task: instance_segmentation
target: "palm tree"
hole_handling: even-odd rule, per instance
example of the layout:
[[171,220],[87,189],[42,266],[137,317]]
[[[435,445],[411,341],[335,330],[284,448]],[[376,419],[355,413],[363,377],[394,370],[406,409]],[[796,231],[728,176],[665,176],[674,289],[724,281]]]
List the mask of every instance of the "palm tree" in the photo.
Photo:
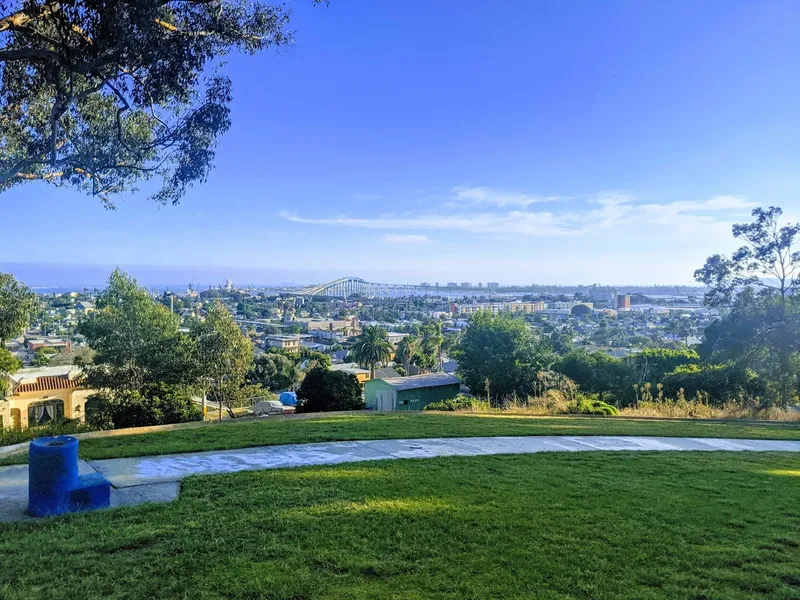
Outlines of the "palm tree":
[[416,351],[417,340],[413,336],[409,335],[402,339],[398,345],[396,355],[400,360],[407,375],[409,370],[411,360]]
[[365,365],[369,364],[370,372],[370,378],[374,380],[375,372],[375,364],[378,362],[383,362],[389,359],[392,353],[392,347],[388,339],[387,330],[375,325],[365,327],[359,336],[351,349],[351,353],[356,361],[360,364]]

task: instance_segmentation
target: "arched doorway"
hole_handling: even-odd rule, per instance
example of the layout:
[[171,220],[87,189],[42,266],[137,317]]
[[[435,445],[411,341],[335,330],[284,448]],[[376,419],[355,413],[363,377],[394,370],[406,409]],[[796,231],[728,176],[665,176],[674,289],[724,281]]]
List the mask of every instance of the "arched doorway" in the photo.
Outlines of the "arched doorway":
[[32,403],[28,405],[28,426],[44,425],[49,422],[63,420],[64,416],[64,401],[60,399],[54,398]]

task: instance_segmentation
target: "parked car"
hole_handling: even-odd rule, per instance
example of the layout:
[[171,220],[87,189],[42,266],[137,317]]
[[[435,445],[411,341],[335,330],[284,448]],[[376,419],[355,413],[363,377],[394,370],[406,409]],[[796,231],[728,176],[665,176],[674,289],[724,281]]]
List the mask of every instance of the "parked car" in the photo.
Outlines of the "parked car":
[[253,413],[259,416],[266,416],[287,414],[291,414],[295,412],[295,407],[283,405],[280,401],[274,400],[270,400],[266,401],[262,401],[255,404],[251,409]]

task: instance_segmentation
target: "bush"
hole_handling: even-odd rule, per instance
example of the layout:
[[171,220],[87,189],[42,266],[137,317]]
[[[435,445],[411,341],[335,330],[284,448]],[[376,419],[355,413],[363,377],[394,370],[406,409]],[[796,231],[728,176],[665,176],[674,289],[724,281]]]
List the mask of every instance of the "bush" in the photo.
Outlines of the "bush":
[[366,407],[362,396],[361,387],[354,375],[339,371],[330,371],[325,368],[318,366],[313,368],[308,372],[297,390],[298,401],[296,413],[354,410],[362,410]]
[[568,411],[573,414],[586,414],[595,415],[614,416],[619,414],[618,408],[598,399],[586,396],[581,396],[568,406]]
[[76,419],[70,419],[61,421],[51,422],[46,425],[31,427],[20,428],[0,429],[0,446],[5,446],[24,442],[41,437],[45,437],[81,433],[94,430],[91,426],[83,423]]
[[487,401],[462,395],[458,395],[456,398],[433,402],[425,406],[423,410],[438,411],[469,411],[484,412],[489,410],[490,406]]
[[98,429],[114,429],[158,425],[203,420],[200,408],[194,403],[189,389],[181,386],[153,385],[138,391],[110,392],[101,392],[88,397],[85,406],[87,424]]

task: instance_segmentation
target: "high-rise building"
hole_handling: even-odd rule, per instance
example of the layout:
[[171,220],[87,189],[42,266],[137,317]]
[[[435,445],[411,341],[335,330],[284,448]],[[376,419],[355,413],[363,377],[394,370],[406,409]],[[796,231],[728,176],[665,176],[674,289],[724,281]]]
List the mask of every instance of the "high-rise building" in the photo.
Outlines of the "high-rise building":
[[430,287],[430,283],[428,282],[423,282],[419,285],[421,285],[421,287]]
[[631,305],[630,300],[630,294],[618,294],[616,297],[616,309],[630,309]]
[[499,283],[497,282],[487,282],[486,287],[489,289],[498,289],[499,287]]
[[469,282],[462,282],[461,285],[462,288],[471,288],[472,286],[473,285]]
[[483,288],[483,284],[482,282],[478,282],[477,285],[478,288]]
[[447,285],[448,288],[453,287],[458,287],[458,283],[456,282],[448,282]]

